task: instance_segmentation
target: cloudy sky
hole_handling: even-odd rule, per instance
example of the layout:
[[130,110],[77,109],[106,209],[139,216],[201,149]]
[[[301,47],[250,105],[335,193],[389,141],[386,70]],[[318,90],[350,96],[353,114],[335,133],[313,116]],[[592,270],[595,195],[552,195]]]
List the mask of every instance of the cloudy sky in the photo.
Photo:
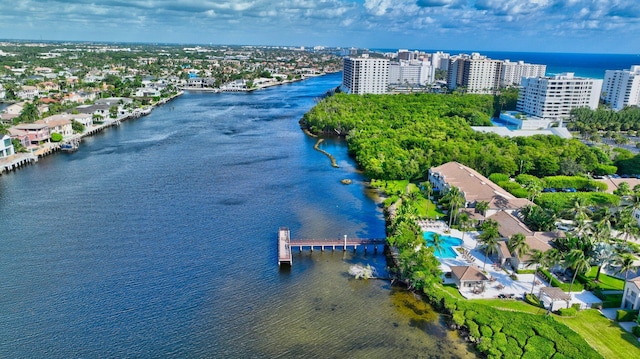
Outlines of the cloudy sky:
[[319,45],[344,47],[475,50],[614,53],[640,53],[640,7],[637,0],[0,0],[0,38],[13,39],[148,42],[204,44],[234,44],[308,46]]

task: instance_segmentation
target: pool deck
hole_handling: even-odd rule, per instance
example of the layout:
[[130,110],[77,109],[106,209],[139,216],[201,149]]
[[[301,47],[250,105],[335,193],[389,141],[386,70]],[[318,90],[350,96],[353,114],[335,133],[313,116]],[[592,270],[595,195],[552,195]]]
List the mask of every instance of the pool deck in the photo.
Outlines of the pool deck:
[[[526,293],[530,293],[533,285],[533,293],[537,295],[541,287],[550,286],[543,279],[533,274],[517,274],[518,280],[512,280],[510,276],[511,272],[496,266],[491,259],[487,260],[484,254],[479,250],[477,238],[480,233],[476,231],[464,232],[448,228],[447,224],[442,221],[432,221],[420,220],[419,224],[424,232],[433,232],[462,239],[463,243],[460,247],[467,249],[474,261],[468,261],[453,247],[457,255],[457,258],[438,258],[441,264],[441,270],[446,273],[451,271],[451,266],[475,266],[481,270],[484,268],[489,278],[495,278],[485,288],[483,293],[473,293],[472,289],[459,291],[466,299],[497,298],[499,294],[511,295],[520,298]],[[572,303],[578,303],[583,307],[590,307],[592,303],[602,302],[590,292],[572,292]],[[444,277],[444,283],[453,283],[452,279]]]

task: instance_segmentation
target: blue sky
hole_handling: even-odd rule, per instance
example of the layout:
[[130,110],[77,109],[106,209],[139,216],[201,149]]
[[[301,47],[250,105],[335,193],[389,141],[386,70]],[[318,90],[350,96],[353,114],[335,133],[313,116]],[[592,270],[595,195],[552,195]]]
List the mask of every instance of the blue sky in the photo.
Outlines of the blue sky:
[[180,43],[309,46],[315,45],[370,48],[447,49],[513,51],[612,53],[640,53],[640,7],[636,0],[15,0],[1,0],[0,5],[0,37],[10,39]]

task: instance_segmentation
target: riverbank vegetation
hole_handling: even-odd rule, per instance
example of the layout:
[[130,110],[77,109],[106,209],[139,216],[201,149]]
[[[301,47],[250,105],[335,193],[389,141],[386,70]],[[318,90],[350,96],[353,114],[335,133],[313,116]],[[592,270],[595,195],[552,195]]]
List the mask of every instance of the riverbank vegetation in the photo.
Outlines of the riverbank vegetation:
[[301,123],[313,133],[322,134],[337,134],[346,136],[350,152],[368,177],[379,179],[408,179],[413,180],[426,178],[428,169],[450,161],[457,161],[473,168],[485,175],[500,173],[511,175],[526,173],[540,177],[554,175],[574,174],[578,172],[591,172],[603,165],[613,165],[612,159],[598,147],[589,147],[577,140],[567,140],[554,136],[541,136],[506,138],[497,135],[474,132],[470,126],[490,125],[489,117],[496,111],[494,97],[487,95],[443,95],[437,94],[373,95],[355,96],[338,93],[323,100],[304,116]]
[[446,287],[442,285],[439,263],[434,254],[434,250],[426,246],[422,232],[417,223],[418,218],[413,200],[405,193],[389,210],[389,244],[393,249],[392,254],[397,265],[396,275],[410,288],[420,292],[437,309],[448,316],[451,325],[465,335],[468,340],[473,343],[478,351],[489,358],[602,358],[583,338],[550,316],[519,312],[509,308],[498,309],[480,302],[469,301],[452,292],[454,288]]

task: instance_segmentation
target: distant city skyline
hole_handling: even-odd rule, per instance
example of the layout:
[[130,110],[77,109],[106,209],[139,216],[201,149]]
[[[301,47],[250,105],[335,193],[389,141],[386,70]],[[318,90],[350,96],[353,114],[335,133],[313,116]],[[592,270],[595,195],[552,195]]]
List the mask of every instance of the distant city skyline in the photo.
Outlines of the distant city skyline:
[[22,0],[17,2],[4,1],[0,3],[0,37],[8,39],[37,40],[125,42],[237,45],[321,46],[336,47],[431,49],[468,49],[480,51],[611,53],[639,54],[640,10],[635,0],[440,0],[129,0]]

